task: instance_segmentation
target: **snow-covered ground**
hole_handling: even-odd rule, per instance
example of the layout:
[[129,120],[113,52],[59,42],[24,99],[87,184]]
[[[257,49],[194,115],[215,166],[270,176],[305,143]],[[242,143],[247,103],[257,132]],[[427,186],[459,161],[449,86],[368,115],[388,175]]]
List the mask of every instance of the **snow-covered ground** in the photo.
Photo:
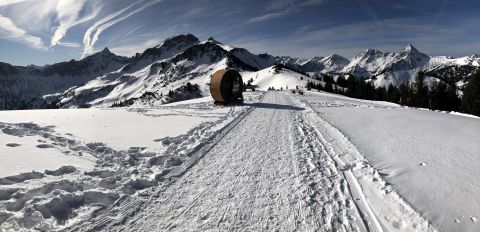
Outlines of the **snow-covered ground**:
[[[222,128],[250,109],[249,105],[228,107],[214,106],[210,97],[206,97],[152,108],[71,109],[63,110],[0,111],[0,230],[38,229],[48,230],[65,228],[77,223],[93,212],[111,205],[117,200],[145,188],[158,185],[158,179],[165,173],[176,167],[193,162],[189,154],[198,149]],[[258,101],[262,93],[246,93],[245,99],[247,103]]]
[[[477,179],[479,172],[479,119],[444,113],[402,108],[395,104],[352,99],[341,96],[307,91],[305,95],[295,95],[287,91],[265,92],[245,93],[245,104],[226,107],[214,106],[208,97],[147,108],[84,109],[0,112],[0,229],[8,231],[28,230],[117,231],[166,231],[235,230],[366,231],[479,231],[480,225],[477,221],[480,190]],[[285,85],[278,76],[272,76],[278,84]]]
[[[201,149],[190,155],[197,162],[186,169],[181,168],[161,176],[162,184],[117,202],[115,207],[100,212],[95,216],[72,228],[78,230],[139,231],[157,231],[250,230],[255,231],[276,229],[281,230],[320,231],[412,231],[429,231],[434,229],[395,193],[385,193],[386,184],[376,172],[341,134],[329,127],[307,106],[297,101],[289,92],[268,92],[260,103],[246,104],[252,107],[248,113],[241,116],[218,133]],[[360,186],[357,176],[358,172],[378,180]],[[366,200],[365,189],[378,195],[369,195],[374,200],[373,204]]]
[[321,117],[325,119],[347,136],[369,162],[399,195],[412,205],[438,229],[444,231],[480,231],[480,223],[476,221],[480,216],[480,181],[480,119],[476,118],[430,111],[404,108],[388,103],[357,100],[331,94],[310,92],[300,98],[315,110]]

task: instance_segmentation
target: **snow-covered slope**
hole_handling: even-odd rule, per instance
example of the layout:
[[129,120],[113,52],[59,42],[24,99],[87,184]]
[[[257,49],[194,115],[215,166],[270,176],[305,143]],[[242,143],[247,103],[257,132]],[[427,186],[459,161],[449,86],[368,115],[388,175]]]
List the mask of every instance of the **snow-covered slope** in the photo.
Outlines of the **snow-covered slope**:
[[130,73],[124,69],[104,75],[95,79],[80,87],[71,89],[64,94],[59,103],[60,106],[65,107],[99,106],[108,107],[118,103],[121,106],[136,104],[151,104],[168,102],[174,99],[186,99],[208,95],[210,77],[216,70],[227,67],[245,71],[253,71],[254,68],[244,63],[221,46],[214,42],[206,41],[189,47],[182,52],[170,58],[157,61],[137,71]]
[[391,53],[385,53],[381,51],[374,49],[367,49],[358,55],[353,58],[350,63],[343,68],[342,73],[346,73],[354,75],[356,77],[368,77],[375,73],[383,69],[395,59],[395,54]]
[[93,79],[98,76],[118,69],[129,62],[129,58],[118,56],[112,53],[106,48],[100,52],[87,57],[79,61],[73,60],[42,67],[28,66],[27,67],[13,66],[4,63],[0,64],[0,109],[43,108],[48,107],[52,97],[61,93],[70,87],[82,84]]
[[133,62],[131,62],[122,69],[122,71],[127,72],[133,72],[143,68],[146,66],[151,64],[156,61],[170,58],[184,51],[190,47],[199,43],[198,38],[191,34],[180,34],[168,38],[160,44],[152,48],[148,48],[142,53],[137,55],[133,58]]
[[341,56],[336,54],[332,54],[332,55],[325,57],[313,57],[300,63],[300,69],[305,72],[312,72],[316,73],[320,72],[325,73],[339,73],[344,67],[350,63],[351,62],[347,59]]
[[[480,119],[424,110],[404,108],[392,103],[365,101],[332,94],[307,92],[304,96],[298,96],[326,121],[343,133],[356,147],[376,170],[376,175],[381,176],[388,184],[384,190],[385,196],[396,192],[440,231],[480,231],[480,224],[478,220],[480,216],[480,199],[476,196],[480,195],[480,187],[477,183],[480,176],[480,157],[478,153],[480,149]],[[360,184],[379,181],[377,179],[361,178]],[[398,225],[406,231],[420,231],[417,229],[405,229],[401,220]],[[370,199],[371,207],[383,203]]]
[[269,88],[280,89],[296,89],[296,87],[303,89],[306,85],[307,81],[318,82],[318,81],[304,75],[288,69],[284,68],[276,70],[275,66],[273,66],[256,72],[243,72],[242,74],[244,82],[252,80],[252,85],[256,85],[258,90],[268,90]]

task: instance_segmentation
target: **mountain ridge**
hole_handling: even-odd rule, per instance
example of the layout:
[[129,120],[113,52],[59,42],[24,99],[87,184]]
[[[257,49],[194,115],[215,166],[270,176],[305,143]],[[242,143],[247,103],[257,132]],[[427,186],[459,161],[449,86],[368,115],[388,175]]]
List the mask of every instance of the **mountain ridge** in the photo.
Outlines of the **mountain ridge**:
[[131,57],[118,56],[106,48],[83,59],[57,63],[41,67],[35,66],[14,66],[7,63],[0,63],[0,109],[43,108],[52,106],[61,107],[77,107],[81,105],[96,106],[103,106],[132,99],[138,99],[148,93],[149,98],[156,95],[159,102],[165,100],[165,95],[189,82],[199,85],[201,94],[208,94],[208,78],[217,68],[237,68],[242,72],[254,72],[268,68],[276,64],[281,64],[304,75],[317,73],[329,74],[334,76],[345,75],[369,80],[377,87],[388,86],[389,84],[398,85],[412,80],[418,71],[425,69],[431,78],[437,78],[441,75],[465,75],[461,78],[450,78],[460,85],[465,84],[475,67],[479,66],[480,58],[478,54],[466,57],[456,58],[428,56],[409,44],[399,53],[384,52],[376,49],[366,49],[350,59],[334,54],[324,57],[319,56],[308,59],[286,56],[275,56],[268,54],[253,54],[246,49],[226,45],[211,37],[202,42],[192,34],[178,34],[166,39],[161,43]]

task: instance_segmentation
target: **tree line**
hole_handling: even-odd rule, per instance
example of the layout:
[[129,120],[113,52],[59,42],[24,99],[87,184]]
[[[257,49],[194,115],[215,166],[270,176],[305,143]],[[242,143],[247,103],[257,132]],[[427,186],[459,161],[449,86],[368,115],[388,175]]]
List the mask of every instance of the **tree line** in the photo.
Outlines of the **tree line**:
[[454,82],[449,83],[444,81],[435,79],[429,86],[425,80],[425,74],[422,70],[416,74],[415,81],[411,83],[404,83],[398,86],[390,85],[386,87],[381,87],[375,88],[373,84],[373,80],[359,79],[351,75],[348,77],[341,75],[335,80],[333,76],[328,74],[316,74],[313,78],[324,82],[324,84],[308,81],[306,89],[316,89],[344,95],[349,97],[370,100],[387,101],[407,106],[424,108],[428,108],[432,110],[451,111],[462,112],[475,115],[480,116],[480,68],[470,79],[468,83],[463,89],[463,95],[459,94],[460,91]]

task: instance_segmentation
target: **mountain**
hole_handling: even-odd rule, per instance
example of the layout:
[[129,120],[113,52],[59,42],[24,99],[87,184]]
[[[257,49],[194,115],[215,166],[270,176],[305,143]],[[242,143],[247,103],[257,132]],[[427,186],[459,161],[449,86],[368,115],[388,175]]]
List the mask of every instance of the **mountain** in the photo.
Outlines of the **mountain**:
[[14,66],[4,63],[0,63],[0,109],[50,108],[51,99],[73,86],[80,85],[93,79],[105,73],[111,72],[120,68],[124,65],[129,62],[129,58],[115,55],[106,48],[104,50],[80,60],[73,60],[40,67],[34,66]]
[[351,74],[358,78],[364,78],[369,77],[383,69],[394,60],[396,55],[393,53],[383,52],[379,50],[373,49],[366,49],[361,53],[355,56],[341,71],[341,73]]
[[[253,54],[246,49],[226,45],[211,37],[202,42],[192,34],[181,34],[167,38],[161,43],[129,58],[116,55],[106,48],[99,52],[80,60],[73,60],[40,67],[32,65],[26,66],[15,66],[5,63],[0,63],[0,109],[20,109],[62,107],[66,108],[73,107],[145,105],[160,104],[181,99],[209,95],[209,77],[220,68],[237,68],[245,77],[263,79],[259,83],[276,84],[268,80],[275,78],[278,82],[293,85],[292,80],[304,79],[295,83],[301,87],[306,78],[321,73],[337,76],[345,75],[373,82],[376,87],[385,86],[391,84],[398,85],[402,83],[412,81],[416,73],[421,70],[426,72],[428,80],[437,79],[461,86],[468,82],[470,76],[480,64],[480,55],[476,54],[468,57],[456,58],[441,56],[432,57],[420,52],[410,44],[398,53],[385,52],[374,49],[366,49],[350,60],[336,54],[325,57],[314,57],[307,59],[285,56],[276,56],[268,54]],[[288,70],[280,75],[266,74],[275,64],[280,64]],[[265,75],[270,77],[263,80]]]
[[[130,68],[123,68],[115,72],[112,72],[97,78],[80,87],[70,89],[63,94],[59,99],[58,106],[63,107],[79,107],[124,105],[143,104],[152,104],[155,102],[169,102],[172,98],[177,99],[184,99],[181,94],[199,96],[208,94],[208,84],[211,76],[217,69],[229,67],[237,69],[241,71],[254,71],[258,69],[246,64],[214,41],[208,40],[203,42],[194,44],[186,49],[177,49],[178,52],[172,57],[155,61],[138,70],[134,68],[132,73]],[[182,92],[186,85],[193,86],[194,93]],[[137,60],[125,66],[137,65]],[[176,92],[176,96],[171,95]]]
[[[457,84],[462,85],[467,82],[473,72],[479,65],[479,59],[474,56],[469,57],[455,58],[440,56],[429,56],[419,51],[412,45],[408,45],[399,53],[384,52],[374,49],[368,49],[353,58],[348,65],[346,65],[340,73],[353,75],[357,78],[364,78],[371,79],[376,87],[388,86],[389,84],[398,85],[407,82],[413,81],[415,76],[418,71],[425,71],[427,74],[427,81],[434,79],[439,79],[451,83],[455,83],[462,79],[462,82]],[[441,78],[448,68],[451,77]],[[462,75],[462,78],[457,77]]]
[[300,69],[305,72],[311,72],[316,73],[320,72],[327,73],[336,73],[343,69],[350,61],[347,59],[341,56],[336,54],[332,54],[332,55],[325,57],[313,57],[300,63]]

